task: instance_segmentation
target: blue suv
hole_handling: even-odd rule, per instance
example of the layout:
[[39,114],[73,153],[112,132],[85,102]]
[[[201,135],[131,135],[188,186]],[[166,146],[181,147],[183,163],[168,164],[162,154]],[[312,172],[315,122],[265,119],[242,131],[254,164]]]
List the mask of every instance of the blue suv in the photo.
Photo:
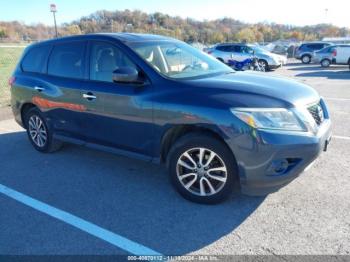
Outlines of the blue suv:
[[170,180],[181,195],[187,199],[201,203],[217,203],[227,198],[237,184],[244,193],[256,195],[266,194],[277,190],[291,181],[315,160],[321,151],[326,149],[331,136],[331,123],[326,105],[315,90],[303,84],[261,73],[247,72],[236,72],[214,58],[178,40],[161,36],[138,34],[120,33],[116,34],[96,34],[68,37],[36,43],[27,48],[11,78],[12,108],[16,121],[27,130],[28,138],[35,149],[46,153],[58,150],[64,142],[79,144],[166,165],[169,170]]

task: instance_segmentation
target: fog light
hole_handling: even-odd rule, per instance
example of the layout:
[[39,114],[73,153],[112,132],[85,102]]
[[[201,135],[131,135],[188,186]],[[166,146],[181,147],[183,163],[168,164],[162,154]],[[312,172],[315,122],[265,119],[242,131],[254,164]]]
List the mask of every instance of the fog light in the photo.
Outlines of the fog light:
[[288,163],[287,159],[280,159],[272,161],[271,166],[270,164],[269,171],[270,175],[279,175],[285,173],[289,166],[289,161]]

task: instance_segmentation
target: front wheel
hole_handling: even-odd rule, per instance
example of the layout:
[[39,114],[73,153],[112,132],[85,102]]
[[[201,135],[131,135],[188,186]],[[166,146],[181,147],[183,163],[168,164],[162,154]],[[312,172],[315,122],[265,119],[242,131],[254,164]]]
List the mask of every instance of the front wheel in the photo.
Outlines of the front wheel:
[[191,201],[204,204],[214,204],[227,199],[232,192],[237,179],[237,170],[234,157],[225,144],[218,140],[208,135],[204,135],[199,133],[192,133],[179,139],[172,148],[169,154],[168,164],[170,177],[173,184],[179,193],[185,198]]
[[264,60],[259,60],[258,62],[259,68],[258,72],[259,71],[265,72],[268,71],[269,67],[268,69],[268,63]]

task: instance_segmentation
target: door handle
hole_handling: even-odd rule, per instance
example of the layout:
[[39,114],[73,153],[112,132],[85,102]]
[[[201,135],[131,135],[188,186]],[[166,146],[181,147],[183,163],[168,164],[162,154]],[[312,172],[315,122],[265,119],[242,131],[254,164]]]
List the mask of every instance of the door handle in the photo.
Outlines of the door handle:
[[83,98],[87,99],[88,100],[92,100],[96,99],[96,96],[89,92],[90,93],[83,94]]
[[41,92],[45,90],[46,89],[40,86],[35,86],[34,89],[39,92]]

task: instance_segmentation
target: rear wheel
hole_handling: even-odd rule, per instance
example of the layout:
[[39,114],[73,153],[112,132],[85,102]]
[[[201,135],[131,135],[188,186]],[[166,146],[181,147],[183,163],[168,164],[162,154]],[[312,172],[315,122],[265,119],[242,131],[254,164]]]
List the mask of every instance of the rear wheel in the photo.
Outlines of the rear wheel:
[[329,67],[331,63],[331,61],[329,59],[325,59],[321,61],[321,66],[325,68]]
[[301,58],[302,63],[305,64],[309,64],[311,61],[311,56],[309,55],[303,55]]
[[40,110],[36,108],[32,108],[27,112],[25,114],[25,124],[27,131],[28,138],[35,149],[41,152],[53,152],[61,148],[62,142],[53,139],[53,134],[47,123]]
[[184,198],[197,203],[212,204],[220,202],[228,198],[232,192],[237,179],[237,170],[234,158],[227,146],[220,141],[208,135],[204,135],[199,133],[192,133],[181,138],[176,142],[169,153],[168,164],[170,177],[173,184],[177,190]]

